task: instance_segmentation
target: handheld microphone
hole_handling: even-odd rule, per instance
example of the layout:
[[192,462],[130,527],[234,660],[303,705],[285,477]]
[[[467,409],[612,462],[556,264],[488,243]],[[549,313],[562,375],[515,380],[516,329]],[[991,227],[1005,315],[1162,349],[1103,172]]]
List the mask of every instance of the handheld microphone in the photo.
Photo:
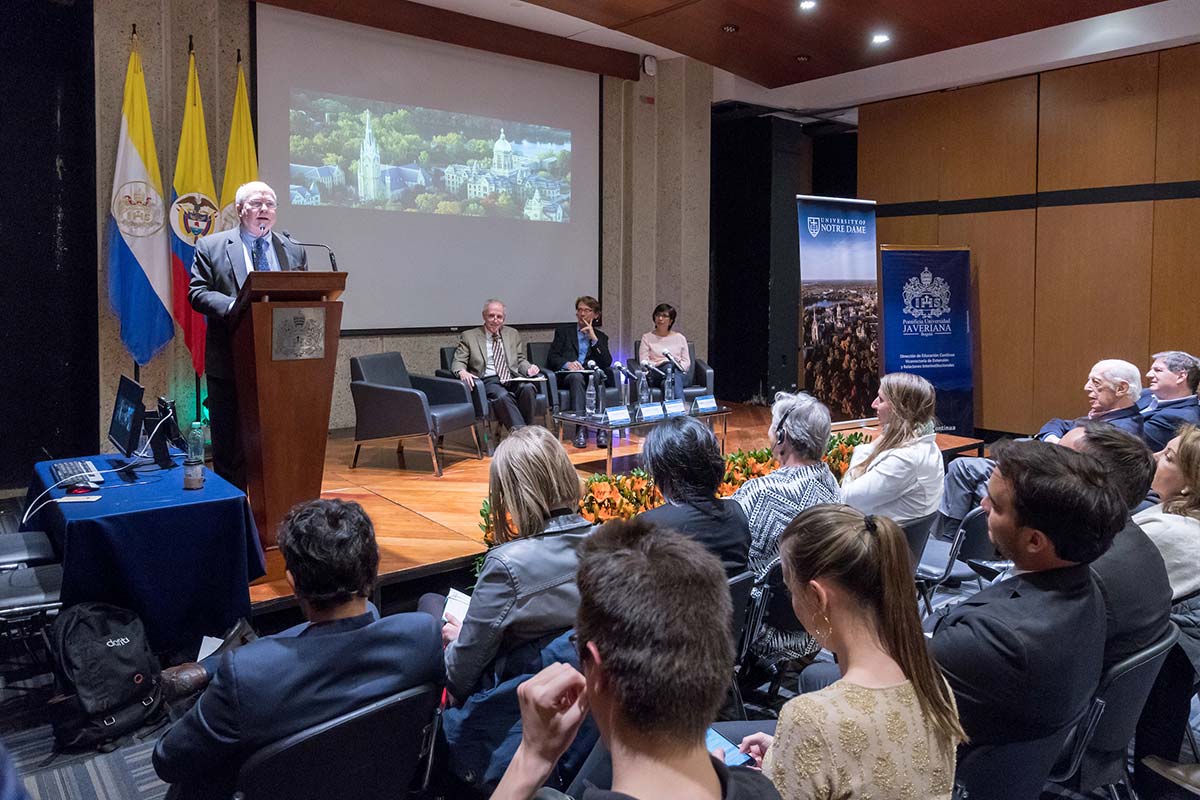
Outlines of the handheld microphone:
[[282,235],[292,243],[301,247],[319,247],[325,249],[329,256],[332,271],[336,272],[338,271],[335,254],[331,247],[323,243],[310,243],[298,241],[292,237],[288,231],[282,230]]
[[652,371],[661,376],[665,376],[664,375],[663,371],[654,366],[647,360],[643,360],[641,363],[643,370],[647,370]]

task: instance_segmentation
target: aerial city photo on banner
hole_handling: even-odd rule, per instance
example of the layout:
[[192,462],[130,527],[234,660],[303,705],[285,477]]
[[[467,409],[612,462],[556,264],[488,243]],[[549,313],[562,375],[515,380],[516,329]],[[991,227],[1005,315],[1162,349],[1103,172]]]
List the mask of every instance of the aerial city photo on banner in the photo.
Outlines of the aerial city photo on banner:
[[328,206],[536,221],[569,222],[571,195],[571,131],[543,125],[302,90],[292,90],[290,108],[290,204]]

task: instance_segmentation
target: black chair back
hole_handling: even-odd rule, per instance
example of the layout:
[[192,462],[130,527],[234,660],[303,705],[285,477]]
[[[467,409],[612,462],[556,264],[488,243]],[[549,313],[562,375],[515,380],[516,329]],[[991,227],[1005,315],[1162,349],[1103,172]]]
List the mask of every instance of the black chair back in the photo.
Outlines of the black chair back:
[[758,582],[764,591],[765,612],[762,616],[762,621],[779,631],[790,632],[805,632],[804,628],[796,617],[792,606],[790,593],[783,579],[782,561],[777,557],[764,575]]
[[905,523],[901,526],[906,538],[912,560],[912,567],[914,572],[919,564],[934,526],[939,518],[939,514],[935,512],[925,516]]
[[1038,800],[1057,755],[1071,730],[1072,725],[1039,740],[991,745],[965,745],[959,747],[953,796],[954,800]]
[[527,354],[530,362],[538,366],[544,370],[548,370],[548,358],[550,349],[552,342],[539,342],[527,342]]
[[450,370],[452,364],[456,346],[440,347],[439,353],[440,357],[441,369],[446,370]]
[[754,578],[754,572],[747,571],[731,577],[728,581],[731,597],[733,615],[732,626],[732,633],[737,655],[737,662],[740,663],[742,654],[748,645],[746,633],[747,629],[747,622]]
[[237,781],[238,793],[246,800],[287,797],[291,800],[326,800],[333,797],[352,797],[358,800],[404,797],[430,744],[430,737],[441,690],[433,684],[424,684],[295,734],[262,749],[250,757],[240,769]]
[[997,559],[998,555],[994,545],[988,537],[988,514],[983,508],[973,509],[962,521],[963,536],[957,557],[959,561],[978,560],[988,561]]
[[412,388],[411,380],[402,355],[398,352],[386,352],[353,357],[350,359],[351,381],[362,381],[382,385]]
[[1164,635],[1148,647],[1111,666],[1103,675],[1087,717],[1077,728],[1067,744],[1059,763],[1064,765],[1049,780],[1058,783],[1068,782],[1079,772],[1078,792],[1086,794],[1097,788],[1126,781],[1126,751],[1133,736],[1144,705],[1168,653],[1178,640],[1180,631],[1173,621]]

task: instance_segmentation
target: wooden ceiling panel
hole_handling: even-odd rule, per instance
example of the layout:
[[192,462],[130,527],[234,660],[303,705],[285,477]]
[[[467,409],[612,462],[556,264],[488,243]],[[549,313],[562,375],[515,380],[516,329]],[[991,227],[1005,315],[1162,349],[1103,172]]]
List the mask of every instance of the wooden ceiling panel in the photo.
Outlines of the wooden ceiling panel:
[[[1000,38],[1145,5],[1156,0],[1022,0],[1018,3],[964,3],[959,0],[821,0],[811,13],[799,10],[799,0],[546,0],[531,0],[534,4],[559,11],[641,38],[772,88]],[[892,40],[884,46],[872,46],[870,37],[878,31],[888,32]],[[734,34],[720,30],[726,23],[739,26]],[[797,61],[799,55],[811,56],[808,62]]]

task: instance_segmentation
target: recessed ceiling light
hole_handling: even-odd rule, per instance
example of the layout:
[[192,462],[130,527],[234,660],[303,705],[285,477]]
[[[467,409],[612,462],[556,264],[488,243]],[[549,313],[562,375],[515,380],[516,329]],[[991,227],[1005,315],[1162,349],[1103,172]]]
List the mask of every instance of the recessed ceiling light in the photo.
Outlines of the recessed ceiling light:
[[730,23],[728,23],[721,26],[721,30],[726,33],[732,34],[738,32],[740,26]]
[[799,4],[799,9],[802,11],[811,11],[815,9],[817,5],[816,0],[802,0]]
[[795,57],[797,62],[803,63],[807,63],[811,60],[811,56],[806,54],[800,54]]
[[890,41],[890,35],[886,33],[881,32],[873,35],[871,40],[873,45],[881,45]]

